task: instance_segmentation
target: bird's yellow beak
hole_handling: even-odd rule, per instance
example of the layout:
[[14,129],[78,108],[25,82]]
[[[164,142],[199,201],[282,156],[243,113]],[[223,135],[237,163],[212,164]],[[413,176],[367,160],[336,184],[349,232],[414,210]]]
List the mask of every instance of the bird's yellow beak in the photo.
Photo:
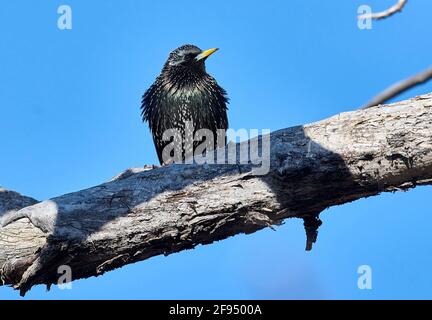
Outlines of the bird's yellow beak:
[[213,49],[206,50],[200,53],[196,58],[197,61],[204,59],[205,59],[220,49],[216,48],[211,48]]

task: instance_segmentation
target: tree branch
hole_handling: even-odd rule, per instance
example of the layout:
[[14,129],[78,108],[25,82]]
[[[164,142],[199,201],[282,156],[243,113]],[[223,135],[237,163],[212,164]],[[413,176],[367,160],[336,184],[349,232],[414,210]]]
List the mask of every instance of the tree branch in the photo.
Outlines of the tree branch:
[[376,13],[366,14],[358,16],[359,21],[360,20],[375,19],[377,20],[386,18],[391,16],[396,13],[401,11],[403,9],[407,2],[407,0],[398,0],[398,3],[397,3],[388,9],[384,11]]
[[[278,131],[271,134],[270,171],[265,175],[255,175],[251,164],[215,165],[174,165],[153,169],[132,169],[102,185],[35,204],[16,211],[9,211],[0,218],[0,274],[3,284],[10,285],[24,293],[37,284],[52,284],[57,282],[59,265],[71,266],[74,279],[100,275],[107,271],[160,254],[169,254],[243,233],[248,234],[269,226],[281,224],[286,218],[303,218],[309,235],[308,247],[314,242],[320,221],[317,217],[326,208],[384,192],[410,189],[419,185],[432,184],[432,94],[386,106],[344,113],[319,122]],[[236,147],[244,147],[247,142]]]
[[18,193],[13,191],[9,191],[5,189],[0,186],[0,217],[5,214],[11,211],[15,211],[20,209],[34,204],[38,202],[38,201],[29,197],[23,196]]
[[432,79],[432,67],[431,67],[405,80],[403,80],[393,85],[375,97],[362,108],[365,109],[373,107],[385,103],[391,99],[416,86],[424,83]]

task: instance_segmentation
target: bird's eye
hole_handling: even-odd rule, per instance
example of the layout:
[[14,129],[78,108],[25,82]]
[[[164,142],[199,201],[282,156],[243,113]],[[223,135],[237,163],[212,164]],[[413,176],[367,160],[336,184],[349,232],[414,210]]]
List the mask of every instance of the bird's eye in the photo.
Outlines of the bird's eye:
[[184,53],[183,55],[179,56],[178,60],[178,64],[187,64],[191,62],[194,58],[195,56],[191,53]]
[[169,65],[173,66],[182,65],[186,66],[190,64],[195,61],[195,59],[198,53],[184,51],[180,51],[175,54],[172,55],[169,60]]
[[178,65],[180,65],[184,63],[185,61],[185,56],[183,55],[179,55],[169,60],[169,64],[173,66]]

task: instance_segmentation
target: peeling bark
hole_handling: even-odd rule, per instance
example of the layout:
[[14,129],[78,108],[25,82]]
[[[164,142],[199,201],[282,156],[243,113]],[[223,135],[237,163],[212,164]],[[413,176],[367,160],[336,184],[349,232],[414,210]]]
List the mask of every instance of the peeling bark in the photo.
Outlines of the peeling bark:
[[281,224],[287,218],[303,218],[308,235],[308,247],[314,242],[319,224],[318,215],[326,208],[384,192],[403,190],[432,183],[432,94],[393,104],[340,114],[325,120],[310,124],[281,130],[271,134],[270,171],[265,175],[255,175],[252,164],[197,165],[175,165],[159,168],[130,169],[108,182],[95,187],[34,204],[32,200],[28,205],[16,205],[0,200],[0,208],[6,207],[0,215],[0,277],[3,284],[10,285],[24,293],[35,285],[57,283],[57,268],[61,265],[70,265],[74,279],[100,275],[107,271],[160,254],[169,254],[194,247],[199,244],[207,244],[241,233],[251,233],[263,228]]

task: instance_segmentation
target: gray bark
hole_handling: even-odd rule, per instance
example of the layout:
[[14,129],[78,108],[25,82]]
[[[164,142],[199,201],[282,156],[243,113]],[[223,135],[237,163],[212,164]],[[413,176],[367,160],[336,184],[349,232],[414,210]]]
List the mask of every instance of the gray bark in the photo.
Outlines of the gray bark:
[[7,190],[0,186],[0,216],[6,214],[7,212],[19,210],[20,209],[34,204],[38,202],[38,201],[29,197],[24,196],[16,192]]
[[[23,294],[35,285],[57,283],[57,269],[61,264],[72,267],[73,279],[100,275],[107,271],[160,254],[169,254],[243,233],[251,233],[263,228],[281,224],[285,219],[296,217],[310,221],[326,208],[384,192],[404,190],[420,185],[432,184],[432,94],[393,104],[340,114],[316,123],[284,129],[271,134],[270,171],[264,175],[256,175],[251,164],[198,165],[172,165],[160,168],[130,169],[108,182],[92,188],[38,203],[10,204],[0,200],[0,208],[5,207],[0,214],[0,277],[4,285],[11,285]],[[312,224],[306,225],[312,243],[315,231]]]

